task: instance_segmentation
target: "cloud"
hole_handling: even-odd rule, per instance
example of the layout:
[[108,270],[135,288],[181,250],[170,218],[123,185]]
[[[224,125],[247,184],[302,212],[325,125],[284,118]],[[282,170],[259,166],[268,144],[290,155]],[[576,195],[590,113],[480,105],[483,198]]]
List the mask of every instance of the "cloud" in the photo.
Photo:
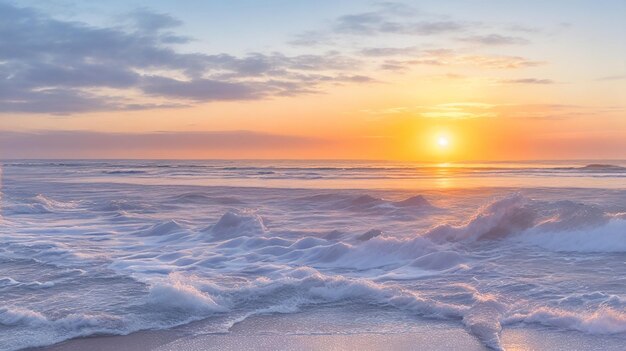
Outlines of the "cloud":
[[621,74],[623,75],[617,75],[605,76],[595,79],[598,81],[613,81],[622,80],[626,80],[626,74]]
[[457,39],[459,41],[490,46],[515,45],[524,45],[530,43],[527,39],[519,37],[509,36],[505,36],[498,34],[491,34],[487,35],[479,35],[462,37]]
[[485,103],[471,102],[462,102],[460,103],[454,103],[440,104],[432,106],[424,106],[420,107],[421,112],[419,112],[420,117],[431,118],[458,119],[481,118],[486,118],[497,117],[497,113],[494,111],[495,105]]
[[406,4],[394,2],[380,2],[374,4],[375,9],[367,12],[351,13],[334,18],[330,22],[329,28],[322,30],[311,30],[296,34],[289,44],[300,46],[307,46],[325,44],[333,44],[342,38],[356,36],[398,35],[409,36],[429,36],[460,32],[481,24],[474,22],[467,22],[448,19],[442,16],[434,16],[423,13]]
[[405,71],[409,69],[410,65],[405,62],[392,60],[387,60],[378,67],[382,70],[395,71]]
[[390,108],[361,110],[360,112],[375,116],[384,117],[392,115],[403,115],[421,118],[448,119],[500,118],[521,119],[534,119],[557,120],[576,118],[602,117],[621,117],[626,109],[624,106],[593,106],[562,104],[492,104],[480,102],[456,102],[433,105],[399,106]]
[[541,31],[538,27],[533,27],[517,23],[518,24],[512,24],[505,27],[505,29],[516,32],[533,33],[537,33]]
[[471,55],[459,53],[453,50],[447,49],[438,49],[434,50],[425,50],[411,59],[403,60],[385,60],[380,68],[391,70],[404,70],[408,69],[412,66],[419,65],[444,66],[473,66],[488,69],[515,69],[538,66],[544,64],[544,62],[531,60],[520,56],[496,55]]
[[160,30],[177,27],[183,24],[181,21],[167,14],[155,13],[145,8],[141,8],[136,10],[132,12],[130,17],[135,23],[138,29],[148,32],[158,31]]
[[180,21],[166,14],[153,13],[145,9],[134,11],[127,17],[130,24],[126,27],[101,28],[78,22],[61,21],[29,8],[23,8],[0,2],[0,99],[0,112],[65,114],[112,110],[128,110],[183,106],[202,102],[259,99],[274,96],[287,96],[321,91],[326,83],[368,83],[376,80],[354,73],[359,68],[359,61],[334,51],[322,54],[289,56],[279,53],[252,53],[239,57],[224,53],[212,54],[178,52],[172,45],[184,43],[190,39],[171,33],[171,29],[181,25]]
[[527,78],[523,78],[521,79],[510,79],[498,80],[499,83],[504,84],[527,84],[546,85],[555,84],[554,80],[548,79]]
[[397,20],[388,15],[384,12],[369,12],[365,13],[345,15],[338,18],[332,28],[335,33],[343,34],[362,35],[394,34],[413,35],[433,35],[445,33],[457,32],[469,27],[464,23],[449,20],[441,21],[429,21],[425,20],[415,21]]
[[303,148],[326,143],[320,139],[286,135],[269,134],[242,130],[236,131],[180,132],[126,133],[106,133],[86,131],[46,131],[22,132],[0,131],[0,150],[10,150],[10,154],[0,154],[0,158],[74,157],[98,155],[100,150],[106,150],[110,154],[130,155],[127,153],[148,151],[152,152],[167,151],[189,150],[214,151],[275,149],[294,148]]
[[450,103],[427,106],[413,106],[407,107],[403,106],[381,109],[373,109],[362,110],[361,112],[371,115],[379,116],[396,115],[411,115],[416,117],[429,118],[452,119],[488,118],[498,116],[496,109],[498,105],[476,102],[458,102],[456,103]]
[[327,33],[320,31],[306,31],[301,33],[296,34],[293,39],[288,42],[288,44],[296,46],[313,46],[325,44],[331,44],[334,42],[331,38]]
[[415,47],[370,47],[359,50],[359,54],[370,57],[377,57],[398,56],[403,56],[413,54],[419,50]]
[[206,79],[196,79],[189,81],[183,81],[165,77],[154,76],[145,78],[142,84],[142,90],[146,93],[152,95],[179,98],[201,101],[236,100],[248,100],[261,98],[264,94],[272,92],[262,88],[266,87],[266,83],[257,87],[251,84],[228,82]]
[[620,116],[624,110],[624,106],[592,106],[565,104],[493,104],[470,102],[472,103],[453,103],[419,107],[415,110],[421,117],[434,118],[456,118],[454,119],[496,117],[502,118],[559,120],[564,119],[593,117],[604,116]]
[[623,106],[592,106],[568,104],[507,104],[497,106],[496,110],[499,116],[510,118],[533,119],[556,120],[562,120],[575,118],[602,117],[622,117],[626,108]]

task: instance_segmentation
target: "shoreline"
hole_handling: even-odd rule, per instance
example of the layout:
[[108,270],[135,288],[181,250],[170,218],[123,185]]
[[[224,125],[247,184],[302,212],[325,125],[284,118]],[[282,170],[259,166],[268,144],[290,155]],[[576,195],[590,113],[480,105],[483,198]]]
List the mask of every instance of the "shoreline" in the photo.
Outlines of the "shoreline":
[[[96,336],[72,339],[53,345],[42,347],[24,349],[30,351],[175,351],[228,350],[360,350],[433,350],[485,351],[491,350],[469,333],[460,323],[449,321],[416,318],[408,330],[388,333],[372,331],[342,332],[339,328],[351,327],[341,324],[333,331],[333,318],[336,311],[324,309],[290,314],[255,315],[233,325],[227,333],[217,333],[203,334],[202,330],[206,328],[210,322],[206,320],[196,322],[166,330],[152,330],[140,331],[121,336]],[[502,347],[506,350],[587,350],[592,348],[613,351],[621,350],[626,339],[622,335],[612,336],[590,335],[572,331],[563,331],[531,325],[506,326],[501,334]],[[318,333],[303,333],[293,332],[299,328],[308,329],[311,318],[318,321],[322,330]],[[364,315],[354,316],[355,320],[359,318],[377,318],[373,311],[365,311]],[[322,319],[329,314],[331,318]]]

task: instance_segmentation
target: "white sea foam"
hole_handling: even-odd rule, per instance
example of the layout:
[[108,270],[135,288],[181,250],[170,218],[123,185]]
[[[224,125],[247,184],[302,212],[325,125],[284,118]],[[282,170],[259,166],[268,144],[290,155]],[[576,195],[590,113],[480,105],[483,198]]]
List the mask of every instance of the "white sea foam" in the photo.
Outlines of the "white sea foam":
[[[344,171],[379,177],[394,170],[361,168],[302,168],[207,167],[193,163],[171,167],[166,163],[52,163],[41,166],[47,176],[31,164],[13,166],[4,189],[0,227],[0,327],[8,332],[0,336],[0,351],[13,350],[94,334],[125,334],[136,330],[166,328],[205,318],[220,331],[250,315],[269,313],[292,313],[321,306],[363,304],[412,316],[446,319],[469,331],[491,349],[503,349],[500,333],[510,325],[528,328],[552,328],[608,337],[626,335],[623,254],[626,250],[626,194],[624,190],[554,189],[522,189],[518,192],[492,188],[479,191],[430,191],[418,196],[414,191],[366,189],[338,190],[306,189],[306,180],[299,189],[157,185],[183,174],[187,177],[225,172],[230,176],[294,179],[317,177],[352,179]],[[550,174],[562,172],[586,172],[591,178],[609,171],[622,177],[623,171],[603,170],[552,170]],[[139,177],[156,182],[149,187],[132,183]],[[44,180],[56,173],[63,174],[52,184]],[[125,170],[142,170],[140,176]]]
[[34,326],[34,327],[45,324],[47,320],[42,314],[34,311],[22,308],[16,307],[11,308],[7,307],[0,307],[0,324],[7,326],[23,325],[30,326]]
[[215,239],[222,239],[220,240],[244,236],[252,236],[262,234],[267,230],[260,216],[251,212],[228,211],[223,215],[216,224],[206,229],[206,232],[210,233]]
[[584,252],[626,252],[626,220],[622,219],[610,219],[605,223],[584,227],[579,229],[559,230],[552,230],[539,226],[524,233],[518,240],[525,243],[536,245],[543,248],[555,251]]
[[71,338],[92,335],[97,333],[110,334],[126,334],[141,328],[140,324],[130,327],[126,321],[118,317],[104,313],[69,314],[63,317],[55,319],[48,318],[41,313],[29,309],[0,307],[0,326],[17,328],[0,343],[0,350],[15,350],[30,347],[44,346],[62,341]]
[[456,252],[452,251],[439,251],[437,252],[433,252],[420,257],[411,262],[410,266],[424,269],[433,270],[443,270],[458,266],[466,261],[463,256]]
[[213,312],[225,312],[227,308],[217,303],[211,296],[184,282],[178,277],[174,275],[169,281],[155,283],[150,289],[148,297],[148,302],[158,308],[170,308],[177,309],[191,313],[197,313],[203,316]]
[[577,312],[554,308],[541,307],[528,312],[520,312],[506,318],[505,323],[509,324],[522,322],[527,323],[535,323],[558,328],[582,331],[587,333],[596,334],[614,334],[626,332],[626,313],[624,310],[618,311],[610,308],[602,307],[594,311],[589,312],[585,311],[577,311]]

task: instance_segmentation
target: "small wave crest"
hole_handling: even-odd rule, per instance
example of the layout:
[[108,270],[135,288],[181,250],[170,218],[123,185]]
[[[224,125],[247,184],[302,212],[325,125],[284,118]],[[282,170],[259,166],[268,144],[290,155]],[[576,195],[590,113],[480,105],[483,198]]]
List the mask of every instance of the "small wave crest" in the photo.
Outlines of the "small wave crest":
[[389,200],[365,194],[350,195],[340,194],[318,194],[316,195],[300,198],[297,200],[307,204],[335,210],[345,210],[354,212],[371,211],[375,211],[382,213],[397,210],[428,209],[433,207],[427,199],[421,195],[417,195],[409,197],[403,200],[397,201]]
[[618,166],[619,165],[605,164],[589,164],[578,169],[586,171],[609,172],[619,172],[626,171],[626,167]]
[[263,234],[268,231],[261,216],[260,216],[250,211],[236,211],[232,210],[225,213],[214,225],[204,229],[203,232],[207,233],[214,239],[222,240],[245,236],[254,236]]
[[127,174],[144,174],[148,172],[141,170],[106,170],[102,172],[105,174],[115,175],[120,174],[120,175]]
[[148,303],[155,306],[160,309],[166,308],[169,309],[175,309],[191,313],[197,313],[203,316],[215,312],[225,312],[227,308],[217,303],[214,298],[191,285],[184,282],[180,275],[172,274],[167,281],[154,284],[150,289],[148,297]]
[[39,194],[34,197],[22,200],[18,202],[8,204],[3,208],[8,212],[14,214],[42,214],[53,213],[66,210],[71,210],[77,208],[80,202],[72,201],[64,202],[55,200],[42,194]]
[[601,335],[622,333],[626,332],[626,312],[620,311],[606,307],[602,307],[594,311],[588,312],[577,312],[545,307],[541,307],[528,312],[522,312],[511,315],[504,320],[505,324],[522,323],[533,323],[565,329],[582,331],[582,332]]
[[[140,328],[136,326],[132,326],[125,320],[119,317],[104,313],[73,313],[54,319],[50,318],[39,312],[17,307],[0,307],[0,326],[16,328],[7,338],[3,338],[4,345],[0,345],[1,350],[10,350],[49,345],[72,338],[97,334],[127,334]],[[30,330],[37,330],[37,337],[33,338]]]

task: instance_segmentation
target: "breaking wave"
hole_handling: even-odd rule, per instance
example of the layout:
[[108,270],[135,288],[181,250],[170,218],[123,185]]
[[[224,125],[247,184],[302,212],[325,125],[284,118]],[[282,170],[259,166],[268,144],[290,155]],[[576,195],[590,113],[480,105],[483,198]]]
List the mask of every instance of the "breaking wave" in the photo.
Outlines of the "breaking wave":
[[507,239],[515,242],[531,244],[558,251],[599,252],[626,252],[626,216],[622,213],[607,213],[594,206],[567,201],[548,203],[534,201],[517,194],[493,202],[481,208],[464,224],[459,226],[447,225],[438,226],[425,234],[426,237],[438,243],[451,242]]

